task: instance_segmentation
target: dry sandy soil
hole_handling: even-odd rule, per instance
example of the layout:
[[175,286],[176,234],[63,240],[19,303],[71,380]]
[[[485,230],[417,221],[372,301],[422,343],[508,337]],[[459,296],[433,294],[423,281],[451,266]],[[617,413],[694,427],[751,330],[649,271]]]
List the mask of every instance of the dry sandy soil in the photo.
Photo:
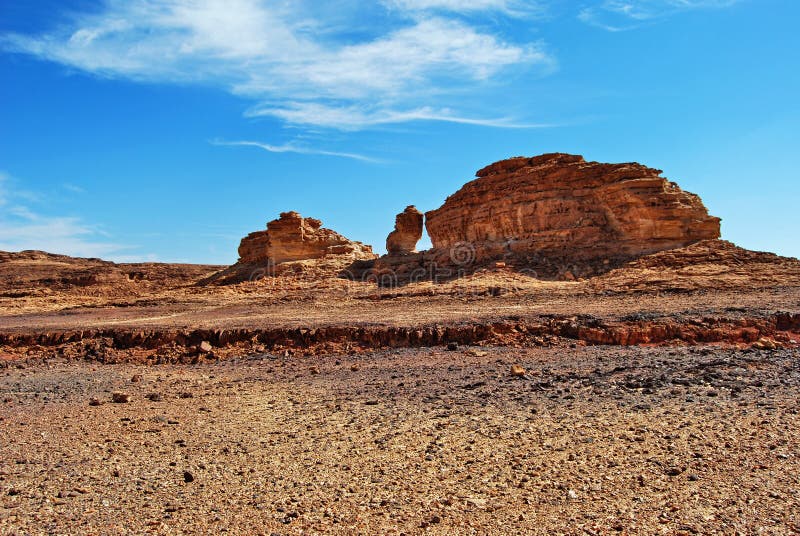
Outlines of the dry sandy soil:
[[[800,531],[800,422],[800,364],[798,350],[734,350],[702,346],[689,348],[590,347],[537,349],[482,348],[387,350],[354,357],[279,358],[268,355],[194,366],[147,366],[62,363],[8,369],[0,378],[0,509],[0,531],[4,534],[218,534],[418,534],[787,534]],[[510,365],[519,363],[529,372],[523,377],[510,376]],[[111,403],[113,391],[131,395],[128,403]],[[102,405],[88,406],[92,397]]]
[[717,241],[650,256],[587,281],[541,281],[501,268],[484,270],[459,280],[382,289],[329,276],[334,266],[298,265],[297,274],[221,287],[197,285],[220,267],[114,264],[33,253],[0,255],[0,534],[419,534],[800,534],[800,427],[800,261],[746,251]]

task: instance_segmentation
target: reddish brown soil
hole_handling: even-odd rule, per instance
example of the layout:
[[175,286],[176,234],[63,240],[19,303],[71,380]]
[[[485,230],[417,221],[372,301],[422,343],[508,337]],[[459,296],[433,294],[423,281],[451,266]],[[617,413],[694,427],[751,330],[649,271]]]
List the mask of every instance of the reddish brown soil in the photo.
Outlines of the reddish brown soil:
[[[715,347],[659,348],[584,347],[580,348],[482,348],[390,350],[356,356],[275,357],[270,355],[192,366],[99,365],[63,361],[0,372],[0,533],[139,534],[310,534],[790,534],[800,528],[800,445],[799,426],[800,374],[798,350],[732,350]],[[510,364],[521,364],[528,372],[524,378],[511,377]],[[112,391],[130,395],[129,403],[111,404]]]
[[[587,281],[540,281],[503,267],[483,270],[458,280],[383,288],[331,277],[340,266],[299,262],[292,275],[227,286],[199,286],[216,268],[166,265],[123,265],[34,254],[0,256],[0,534],[359,533],[509,534],[788,534],[800,531],[798,404],[800,392],[800,262],[711,242],[647,257]],[[111,403],[114,391],[129,396],[127,403]],[[511,374],[514,363],[526,369],[523,377]]]

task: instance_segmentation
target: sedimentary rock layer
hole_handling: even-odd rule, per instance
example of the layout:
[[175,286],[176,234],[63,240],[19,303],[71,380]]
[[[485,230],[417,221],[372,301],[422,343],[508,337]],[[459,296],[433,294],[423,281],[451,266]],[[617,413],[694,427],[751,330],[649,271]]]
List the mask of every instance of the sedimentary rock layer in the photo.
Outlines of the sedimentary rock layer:
[[609,164],[585,161],[582,156],[554,153],[531,158],[519,157],[498,162],[478,171],[477,177],[448,198],[441,208],[426,213],[426,227],[435,249],[450,249],[461,243],[470,243],[477,261],[509,255],[532,253],[581,261],[606,257],[635,256],[681,247],[706,239],[718,238],[720,234],[720,219],[709,215],[700,198],[661,176],[661,171],[635,163]]
[[632,345],[666,343],[692,344],[707,343],[741,344],[759,349],[796,346],[797,333],[800,329],[800,314],[780,312],[774,314],[746,316],[738,318],[719,316],[698,318],[669,316],[635,320],[605,320],[586,315],[562,317],[553,315],[524,319],[409,326],[365,325],[335,325],[312,328],[267,327],[223,330],[199,329],[148,329],[114,328],[28,332],[0,332],[0,368],[33,348],[40,357],[91,360],[107,363],[130,362],[154,363],[199,361],[206,358],[219,359],[269,351],[310,355],[327,354],[353,354],[379,348],[421,347],[451,344],[549,346],[575,341],[590,344],[627,346]]
[[347,256],[355,259],[374,258],[371,247],[360,242],[350,240],[334,231],[322,227],[320,219],[304,218],[297,212],[282,212],[279,219],[268,222],[266,230],[251,233],[241,240],[239,251],[239,263],[250,263],[271,262],[275,264],[294,261],[322,258],[328,256]]

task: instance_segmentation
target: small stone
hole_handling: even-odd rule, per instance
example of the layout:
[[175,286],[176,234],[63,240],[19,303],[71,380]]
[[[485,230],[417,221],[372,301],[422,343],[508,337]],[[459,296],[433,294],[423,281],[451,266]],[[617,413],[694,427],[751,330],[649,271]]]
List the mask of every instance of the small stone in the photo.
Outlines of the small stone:
[[453,341],[450,342],[449,341],[446,347],[448,351],[456,351],[458,348],[458,343]]
[[88,402],[89,406],[98,406],[102,404],[102,403],[99,399],[95,397],[91,397]]
[[188,471],[184,471],[183,475],[184,481],[184,482],[189,483],[194,482],[195,478],[192,473]]
[[193,398],[193,393],[189,392],[180,392],[178,396],[183,399],[192,398]]
[[141,381],[142,381],[143,378],[141,374],[136,374],[132,376],[130,380],[131,383],[137,383]]
[[198,350],[201,352],[208,353],[212,351],[213,349],[212,344],[207,341],[202,341],[198,346]]
[[683,471],[684,470],[678,467],[670,467],[665,470],[665,474],[669,476],[676,476],[680,475]]
[[526,373],[525,369],[520,365],[518,364],[513,364],[510,371],[512,376],[517,377],[524,377]]
[[480,509],[485,509],[487,505],[486,499],[476,498],[467,498],[465,501],[467,505]]
[[309,368],[309,372],[313,375],[315,375],[320,374],[320,370],[319,367],[315,366],[313,366]]
[[761,345],[759,347],[762,349],[768,349],[772,350],[777,348],[777,345],[775,341],[769,338],[762,338],[757,341],[757,344]]
[[687,478],[690,481],[697,481],[701,478],[698,475],[694,474],[689,474]]
[[163,395],[160,393],[150,393],[145,397],[149,400],[154,402],[158,402],[163,401]]
[[131,399],[131,395],[126,393],[118,392],[114,392],[112,395],[112,403],[128,403]]
[[567,497],[571,500],[576,500],[578,497],[577,492],[573,489],[569,489],[567,493]]
[[350,370],[354,372],[358,371],[360,368],[360,366],[356,363],[355,363],[350,366]]

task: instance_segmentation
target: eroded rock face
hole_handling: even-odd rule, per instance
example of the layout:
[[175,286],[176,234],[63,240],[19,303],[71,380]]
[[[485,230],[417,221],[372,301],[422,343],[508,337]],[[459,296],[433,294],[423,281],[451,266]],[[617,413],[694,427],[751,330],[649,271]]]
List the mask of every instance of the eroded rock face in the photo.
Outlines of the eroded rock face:
[[375,257],[370,246],[356,241],[352,241],[337,233],[321,226],[321,221],[313,218],[304,218],[296,212],[282,212],[279,219],[268,222],[266,230],[251,233],[242,239],[238,250],[240,263],[258,263],[271,262],[275,264],[310,259],[317,259],[330,256],[342,256],[354,259],[369,259]]
[[396,216],[395,228],[388,236],[386,242],[386,247],[388,254],[392,255],[401,254],[407,254],[416,252],[416,245],[422,236],[424,215],[415,206],[410,205],[401,213]]
[[609,164],[585,161],[582,156],[554,153],[531,158],[519,157],[498,162],[478,171],[477,177],[448,198],[441,208],[426,213],[426,227],[435,249],[450,249],[463,242],[471,244],[478,261],[513,254],[533,253],[580,261],[612,256],[636,256],[685,246],[706,239],[720,237],[720,219],[709,215],[698,195],[681,190],[678,185],[660,176],[661,171],[635,163]]

